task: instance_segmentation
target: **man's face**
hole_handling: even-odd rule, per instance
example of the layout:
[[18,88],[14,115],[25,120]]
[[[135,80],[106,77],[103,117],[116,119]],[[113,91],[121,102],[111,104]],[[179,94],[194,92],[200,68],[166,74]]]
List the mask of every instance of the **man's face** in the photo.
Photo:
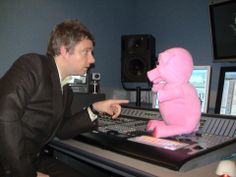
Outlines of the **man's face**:
[[68,53],[68,61],[67,59],[70,69],[70,74],[73,75],[82,75],[86,73],[91,64],[95,63],[95,59],[93,55],[93,45],[92,41],[88,39],[84,39],[76,44],[74,48],[74,51]]

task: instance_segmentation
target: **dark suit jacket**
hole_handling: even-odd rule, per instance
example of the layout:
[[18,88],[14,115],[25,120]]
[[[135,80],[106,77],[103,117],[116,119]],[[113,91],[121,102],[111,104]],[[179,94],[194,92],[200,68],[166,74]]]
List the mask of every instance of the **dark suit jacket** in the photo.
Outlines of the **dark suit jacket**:
[[58,73],[54,59],[46,56],[35,54],[26,54],[18,59],[4,76],[0,79],[0,158],[3,165],[8,166],[13,173],[15,177],[31,177],[36,176],[36,169],[34,165],[34,160],[36,159],[36,155],[44,145],[46,145],[55,135],[62,139],[70,138],[93,127],[93,125],[86,110],[85,110],[74,115],[71,115],[69,108],[72,100],[72,92],[68,86],[64,87],[63,96],[62,93]]

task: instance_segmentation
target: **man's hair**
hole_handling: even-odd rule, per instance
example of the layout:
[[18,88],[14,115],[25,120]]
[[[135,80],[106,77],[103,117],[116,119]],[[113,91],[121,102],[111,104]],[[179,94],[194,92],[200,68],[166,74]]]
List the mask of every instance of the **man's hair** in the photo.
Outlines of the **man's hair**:
[[47,53],[48,56],[54,57],[60,54],[60,47],[64,45],[67,51],[73,53],[75,45],[84,39],[88,39],[92,41],[93,43],[93,45],[95,45],[95,41],[93,36],[85,26],[78,20],[65,20],[65,21],[55,26],[51,33],[48,44]]

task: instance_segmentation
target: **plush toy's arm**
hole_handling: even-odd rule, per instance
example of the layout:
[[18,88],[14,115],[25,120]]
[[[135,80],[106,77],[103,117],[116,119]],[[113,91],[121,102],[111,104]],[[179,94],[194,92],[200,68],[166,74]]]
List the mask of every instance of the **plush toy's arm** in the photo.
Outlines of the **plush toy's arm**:
[[178,98],[184,97],[184,94],[182,88],[175,88],[171,89],[162,89],[158,90],[158,100],[159,102],[171,100]]

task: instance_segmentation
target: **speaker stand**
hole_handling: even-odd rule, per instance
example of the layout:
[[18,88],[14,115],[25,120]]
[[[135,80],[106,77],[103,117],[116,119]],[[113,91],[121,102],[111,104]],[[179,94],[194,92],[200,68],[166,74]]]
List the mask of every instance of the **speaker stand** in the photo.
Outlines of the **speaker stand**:
[[[130,91],[135,91],[136,93],[136,100],[134,104],[134,102],[129,104],[133,105],[131,106],[143,107],[143,104],[141,102],[141,91],[150,91],[151,89],[149,85],[145,85],[147,86],[144,88],[141,87],[144,85],[133,86],[135,85],[128,85],[133,87],[127,87],[126,84],[138,84],[136,83],[127,83],[123,81],[122,80],[122,85],[125,90]],[[146,106],[145,104],[145,107],[152,108],[148,105]],[[149,84],[148,82],[147,84]]]
[[136,87],[136,106],[141,106],[141,87]]

